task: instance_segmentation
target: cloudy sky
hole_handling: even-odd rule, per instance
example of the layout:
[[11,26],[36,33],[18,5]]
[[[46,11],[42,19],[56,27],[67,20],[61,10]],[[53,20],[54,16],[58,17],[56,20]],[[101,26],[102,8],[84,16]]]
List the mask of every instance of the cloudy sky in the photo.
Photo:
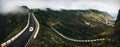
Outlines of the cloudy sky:
[[120,9],[120,4],[119,6],[120,2],[119,4],[120,0],[0,0],[0,11],[2,12],[6,12],[14,10],[16,7],[16,6],[20,6],[25,5],[29,7],[30,8],[38,8],[42,9],[49,8],[56,10],[65,9],[96,9],[101,11],[105,11],[112,15],[114,17],[116,17],[119,9]]

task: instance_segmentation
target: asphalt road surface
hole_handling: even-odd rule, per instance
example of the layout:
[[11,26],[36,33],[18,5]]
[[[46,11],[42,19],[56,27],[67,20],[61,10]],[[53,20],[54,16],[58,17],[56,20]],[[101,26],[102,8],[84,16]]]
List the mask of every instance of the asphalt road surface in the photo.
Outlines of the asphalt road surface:
[[[31,13],[27,16],[30,16],[29,22],[29,26],[28,27],[17,39],[7,46],[8,47],[25,47],[25,46],[29,40],[33,33],[36,26],[35,25],[35,21],[32,15],[32,13]],[[33,27],[33,31],[30,31],[30,28]],[[21,26],[22,26],[22,25],[21,24]]]

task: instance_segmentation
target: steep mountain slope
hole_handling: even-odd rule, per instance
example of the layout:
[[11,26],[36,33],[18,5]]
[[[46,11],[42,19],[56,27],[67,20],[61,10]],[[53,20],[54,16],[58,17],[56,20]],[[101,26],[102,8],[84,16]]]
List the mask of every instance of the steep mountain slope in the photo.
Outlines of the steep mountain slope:
[[120,33],[119,35],[120,31],[120,9],[118,13],[117,20],[115,22],[115,34],[113,34],[115,39],[119,40],[120,43]]
[[24,6],[20,7],[22,6],[18,7],[19,9],[20,10],[11,11],[13,12],[4,13],[0,13],[0,33],[1,31],[0,36],[0,44],[6,41],[18,33],[24,28],[27,23],[27,19],[28,15],[27,17],[28,11],[29,11],[27,7]]
[[[12,37],[13,35],[11,36],[11,34],[15,34],[14,35],[16,34],[16,30],[17,30],[17,34],[25,25],[27,17],[27,13],[30,11],[33,11],[38,20],[39,20],[40,24],[40,31],[36,40],[35,41],[35,46],[48,47],[86,47],[84,46],[88,47],[90,45],[81,46],[77,45],[73,45],[66,43],[59,38],[51,29],[50,31],[49,25],[54,25],[53,27],[65,36],[70,37],[68,38],[79,39],[88,39],[105,38],[103,37],[108,38],[112,38],[113,36],[112,37],[110,36],[117,33],[119,34],[118,32],[114,32],[114,25],[113,27],[114,22],[113,18],[106,12],[104,12],[96,10],[91,9],[87,10],[67,10],[63,9],[59,10],[52,10],[48,8],[45,10],[35,9],[31,9],[31,10],[25,6],[22,6],[20,10],[21,11],[16,11],[16,13],[12,13],[14,12],[7,14],[0,14],[0,30],[2,33],[0,34],[0,38],[4,39]],[[103,41],[98,44],[96,43],[92,43],[91,47],[102,46],[107,46],[105,45],[109,46],[113,45],[115,46],[119,46],[119,43],[117,41],[110,43],[106,41],[106,42]],[[21,13],[21,12],[25,12],[26,13]],[[5,35],[4,37],[1,35]],[[2,40],[0,43],[3,42]],[[115,37],[118,38],[118,37],[119,36]],[[22,25],[24,26],[19,26]],[[18,27],[20,28],[17,28]],[[3,32],[4,31],[6,32]],[[8,32],[9,31],[11,32]],[[14,32],[15,30],[15,33]],[[7,38],[4,38],[5,37]]]
[[[102,36],[100,35],[105,35],[107,34],[103,32],[105,31],[106,32],[108,32],[108,31],[107,31],[105,30],[108,30],[108,28],[112,28],[112,25],[113,27],[114,22],[111,16],[110,16],[106,13],[95,10],[90,10],[92,9],[88,10],[69,10],[55,11],[49,9],[48,8],[46,12],[48,13],[48,14],[46,19],[56,21],[60,23],[62,27],[60,28],[65,28],[67,29],[63,31],[59,31],[69,37],[75,37],[71,35],[71,36],[70,35],[68,32],[69,32],[76,35],[75,39],[76,38],[79,38],[80,40],[79,36],[83,37],[87,36],[85,37],[89,36],[89,37],[94,35],[95,36],[100,36],[98,35]],[[58,29],[61,30],[63,29],[59,29],[59,26],[58,25]],[[109,32],[111,32],[112,32],[112,30],[112,29],[111,30],[111,31],[110,30]],[[86,33],[85,34],[85,35],[82,34]],[[68,30],[70,31],[67,31]],[[87,33],[88,32],[90,33]]]
[[[44,45],[57,44],[55,43],[57,42],[61,42],[59,41],[55,41],[57,40],[53,37],[54,34],[49,34],[52,38],[53,39],[55,39],[55,40],[48,40],[49,38],[47,35],[48,33],[46,33],[52,30],[49,30],[48,25],[54,25],[54,28],[64,35],[70,38],[77,39],[92,39],[106,37],[106,38],[110,36],[114,31],[113,27],[114,21],[113,19],[108,13],[96,10],[91,9],[87,10],[65,10],[63,9],[58,11],[56,10],[52,10],[48,8],[45,10],[35,9],[33,10],[37,18],[42,26],[43,27],[40,32],[41,32],[45,35],[47,36],[40,35],[43,37],[39,37],[37,38],[41,40],[40,38],[45,38],[46,40],[43,40],[41,41],[45,43],[42,43]],[[57,43],[58,45],[64,44],[62,42],[61,43]],[[44,29],[48,29],[47,31]],[[47,40],[49,41],[47,43]],[[39,44],[41,45],[41,44],[40,42]]]

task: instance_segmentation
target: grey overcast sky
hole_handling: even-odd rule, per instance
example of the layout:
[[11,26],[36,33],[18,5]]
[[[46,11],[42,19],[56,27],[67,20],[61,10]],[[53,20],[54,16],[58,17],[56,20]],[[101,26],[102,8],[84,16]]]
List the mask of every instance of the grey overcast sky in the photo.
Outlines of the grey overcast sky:
[[101,11],[105,11],[112,15],[114,17],[116,17],[119,9],[120,9],[120,5],[118,4],[120,4],[120,0],[0,0],[0,11],[2,12],[6,12],[14,10],[16,7],[16,6],[20,6],[25,5],[29,7],[30,8],[38,8],[42,9],[49,8],[56,10],[65,9],[96,9]]

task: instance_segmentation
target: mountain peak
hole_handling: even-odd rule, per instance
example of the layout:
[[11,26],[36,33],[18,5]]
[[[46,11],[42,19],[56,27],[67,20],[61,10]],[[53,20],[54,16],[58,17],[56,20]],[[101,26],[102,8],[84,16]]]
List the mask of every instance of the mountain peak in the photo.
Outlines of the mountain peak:
[[21,8],[28,9],[30,9],[26,6],[21,6]]

